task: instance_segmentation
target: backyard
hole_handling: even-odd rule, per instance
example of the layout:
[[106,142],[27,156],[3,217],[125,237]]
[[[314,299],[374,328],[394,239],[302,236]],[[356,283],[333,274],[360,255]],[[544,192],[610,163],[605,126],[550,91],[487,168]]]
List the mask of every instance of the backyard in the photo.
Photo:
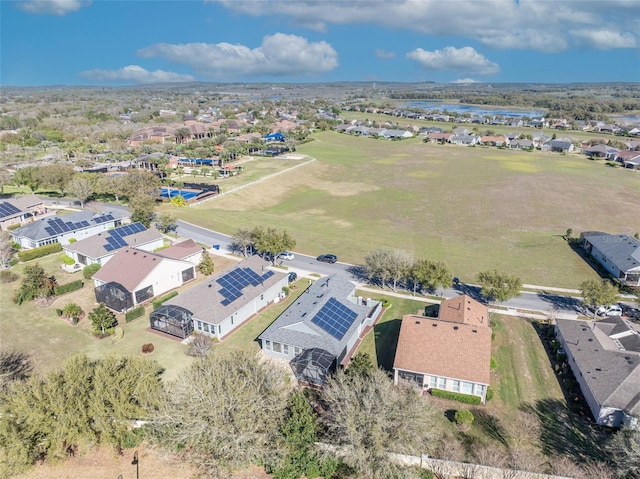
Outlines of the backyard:
[[[586,278],[598,276],[567,244],[562,235],[570,228],[576,233],[586,230],[635,233],[640,228],[634,209],[615,206],[622,195],[626,204],[637,204],[640,200],[640,183],[635,172],[605,166],[603,162],[590,161],[582,155],[511,151],[494,148],[426,144],[419,139],[392,141],[377,140],[330,132],[314,133],[314,141],[301,145],[297,152],[318,159],[314,163],[208,202],[187,208],[164,205],[163,209],[187,221],[230,234],[240,227],[251,227],[258,224],[287,229],[297,240],[296,250],[313,255],[325,250],[335,252],[344,262],[361,263],[367,251],[377,248],[405,249],[416,257],[445,261],[462,281],[472,281],[478,272],[495,268],[516,273],[525,283],[577,288]],[[247,174],[260,165],[261,159],[246,164]]]

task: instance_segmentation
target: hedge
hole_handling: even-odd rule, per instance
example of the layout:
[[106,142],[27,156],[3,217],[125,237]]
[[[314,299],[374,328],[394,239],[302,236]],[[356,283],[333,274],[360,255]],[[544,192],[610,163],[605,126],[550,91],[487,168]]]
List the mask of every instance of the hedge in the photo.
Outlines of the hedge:
[[57,296],[74,291],[80,289],[84,286],[84,282],[81,280],[77,280],[72,282],[54,287],[54,294]]
[[173,291],[163,296],[152,301],[152,305],[154,311],[161,307],[163,303],[174,297],[178,295],[178,291]]
[[24,262],[28,261],[62,251],[62,245],[59,243],[53,243],[41,247],[25,250],[19,251],[17,254],[20,260],[20,261]]
[[83,268],[83,275],[85,279],[91,279],[92,276],[100,269],[101,265],[98,263],[93,263]]
[[129,311],[125,314],[125,320],[127,323],[144,315],[145,314],[145,310],[144,306],[139,306]]
[[481,405],[481,397],[473,395],[466,394],[455,392],[443,390],[442,389],[432,388],[430,391],[432,396],[433,396],[445,399],[449,399],[453,400],[467,404],[474,405]]

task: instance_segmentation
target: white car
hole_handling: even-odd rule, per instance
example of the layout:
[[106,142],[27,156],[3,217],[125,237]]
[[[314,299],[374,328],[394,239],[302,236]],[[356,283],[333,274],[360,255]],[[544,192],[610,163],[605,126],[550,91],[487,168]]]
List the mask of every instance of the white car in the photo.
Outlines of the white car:
[[601,316],[613,317],[614,316],[622,316],[622,309],[619,305],[615,304],[607,306],[602,306],[597,309],[597,314]]
[[284,260],[293,260],[295,256],[294,255],[293,253],[286,251],[279,254],[278,253],[278,258]]

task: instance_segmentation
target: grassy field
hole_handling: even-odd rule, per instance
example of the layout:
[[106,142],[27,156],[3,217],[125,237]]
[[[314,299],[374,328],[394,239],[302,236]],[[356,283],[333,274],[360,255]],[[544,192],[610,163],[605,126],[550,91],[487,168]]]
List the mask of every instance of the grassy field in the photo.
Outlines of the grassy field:
[[[562,155],[543,152],[519,152],[486,147],[469,148],[452,145],[425,144],[419,138],[396,142],[357,137],[331,132],[314,134],[315,141],[299,146],[298,152],[318,159],[314,163],[206,203],[188,208],[162,207],[184,220],[232,234],[240,227],[251,227],[259,224],[288,229],[297,240],[296,250],[313,255],[327,251],[335,252],[344,261],[361,263],[367,251],[380,247],[405,249],[416,257],[447,261],[456,276],[470,282],[479,271],[495,268],[516,273],[525,283],[576,288],[585,278],[597,276],[568,246],[561,236],[571,227],[575,233],[586,230],[635,233],[640,227],[637,212],[627,205],[640,204],[640,179],[636,172],[610,167],[577,154]],[[247,173],[263,161],[256,160],[246,165]]]

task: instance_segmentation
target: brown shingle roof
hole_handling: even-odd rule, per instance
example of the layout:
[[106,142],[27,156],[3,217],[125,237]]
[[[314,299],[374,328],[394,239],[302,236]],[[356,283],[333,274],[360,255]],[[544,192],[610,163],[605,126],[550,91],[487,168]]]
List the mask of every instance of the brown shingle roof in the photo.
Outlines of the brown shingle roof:
[[119,283],[129,291],[133,291],[135,287],[141,283],[144,278],[150,274],[153,270],[164,258],[155,254],[130,248],[125,248],[120,250],[103,266],[94,274],[93,278],[107,283],[113,281]]
[[439,314],[439,319],[443,321],[448,321],[486,327],[489,327],[488,312],[486,307],[466,294],[452,298],[443,300],[440,305]]
[[394,364],[394,369],[400,369],[485,384],[490,384],[491,331],[490,327],[479,327],[462,323],[452,322],[412,315],[405,315],[402,321]]
[[190,239],[181,242],[173,245],[167,248],[158,251],[158,254],[164,257],[175,259],[183,259],[194,254],[202,252],[203,248],[197,244],[194,240]]

